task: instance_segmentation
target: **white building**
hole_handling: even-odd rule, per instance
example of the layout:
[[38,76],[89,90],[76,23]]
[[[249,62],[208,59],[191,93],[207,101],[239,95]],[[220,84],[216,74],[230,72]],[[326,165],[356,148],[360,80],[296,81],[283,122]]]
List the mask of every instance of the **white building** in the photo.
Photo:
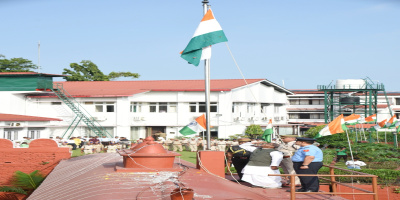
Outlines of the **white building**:
[[[205,113],[204,80],[160,80],[158,81],[100,81],[72,82],[57,82],[72,98],[82,108],[90,114],[91,119],[95,119],[113,136],[124,136],[132,139],[143,138],[159,132],[166,133],[167,138],[173,138],[180,135],[179,130],[197,117]],[[12,139],[21,139],[25,136],[43,138],[61,136],[67,137],[74,128],[72,136],[85,135],[94,135],[82,120],[76,127],[72,122],[79,122],[75,112],[49,89],[52,88],[52,78],[61,75],[41,74],[28,72],[26,73],[0,73],[0,133],[3,132],[0,137]],[[238,134],[243,134],[247,126],[254,124],[264,127],[271,118],[275,127],[280,134],[290,134],[298,132],[297,125],[288,125],[287,107],[288,103],[287,95],[294,95],[290,91],[265,79],[249,79],[245,81],[240,79],[230,80],[211,80],[211,90],[210,94],[211,108],[210,124],[212,137],[227,138],[231,135]],[[35,131],[32,136],[31,131]]]

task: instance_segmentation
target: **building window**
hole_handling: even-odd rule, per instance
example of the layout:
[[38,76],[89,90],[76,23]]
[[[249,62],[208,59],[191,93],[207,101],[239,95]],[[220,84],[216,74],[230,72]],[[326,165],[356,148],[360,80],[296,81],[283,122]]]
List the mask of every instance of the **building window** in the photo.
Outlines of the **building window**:
[[[207,112],[206,111],[206,103],[204,102],[192,102],[190,103],[189,104],[190,112],[196,112],[197,110],[196,108],[198,107],[198,112],[203,113]],[[218,112],[218,107],[216,102],[210,102],[210,112]]]
[[400,105],[400,98],[395,98],[396,104],[396,105]]
[[113,102],[97,102],[93,103],[95,104],[95,112],[115,112],[115,103]]
[[61,105],[63,103],[61,102],[51,102],[51,105]]
[[290,105],[299,105],[299,100],[297,99],[290,99],[289,101]]
[[14,140],[18,140],[18,131],[4,131],[3,137],[4,139],[8,139],[13,141]]
[[130,108],[130,112],[136,112],[134,113],[138,112],[141,112],[142,107],[142,103],[132,102],[131,101]]
[[157,112],[157,103],[150,103],[149,109],[150,107],[150,112]]
[[38,130],[29,130],[27,136],[28,137],[32,139],[36,139],[40,138],[40,131]]
[[197,112],[197,103],[195,102],[190,102],[189,105],[190,112]]
[[177,110],[177,103],[160,102],[158,103],[150,103],[149,109],[150,107],[150,112],[168,113],[175,113]]
[[300,113],[299,115],[299,119],[310,119],[310,114],[308,113]]
[[289,113],[289,119],[299,119],[299,114],[297,113]]
[[271,104],[265,103],[261,103],[261,113],[266,114],[267,112],[267,107]]
[[247,113],[254,113],[254,109],[255,103],[247,103]]
[[236,113],[240,112],[240,109],[241,103],[236,103],[238,102],[234,103],[236,102],[232,103],[232,113]]

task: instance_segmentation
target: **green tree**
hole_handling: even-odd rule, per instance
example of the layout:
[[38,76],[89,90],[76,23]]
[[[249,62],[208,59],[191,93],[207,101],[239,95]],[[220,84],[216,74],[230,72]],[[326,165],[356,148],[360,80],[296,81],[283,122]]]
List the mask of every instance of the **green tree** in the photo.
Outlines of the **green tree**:
[[108,75],[105,75],[98,67],[98,66],[89,60],[84,60],[79,63],[81,64],[75,63],[71,63],[69,67],[73,69],[72,70],[65,68],[62,74],[66,75],[70,75],[68,77],[64,77],[65,80],[70,81],[109,81],[115,79],[119,77],[127,77],[138,78],[140,75],[136,73],[126,72],[112,72]]
[[30,60],[22,58],[16,58],[6,59],[5,56],[0,54],[0,72],[30,72],[35,69],[37,69],[37,66],[30,61]]
[[248,126],[246,130],[245,129],[245,133],[248,137],[253,138],[258,138],[258,136],[262,135],[264,131],[262,129],[260,125],[257,125],[253,124],[249,126]]

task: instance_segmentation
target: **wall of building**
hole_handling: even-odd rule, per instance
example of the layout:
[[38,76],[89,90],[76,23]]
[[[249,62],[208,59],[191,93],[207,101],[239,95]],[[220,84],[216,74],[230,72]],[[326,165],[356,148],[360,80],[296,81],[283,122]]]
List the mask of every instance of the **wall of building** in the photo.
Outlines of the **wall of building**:
[[11,184],[11,180],[13,176],[16,171],[21,171],[25,173],[30,173],[36,170],[39,170],[41,174],[45,176],[48,175],[59,162],[59,161],[63,159],[67,159],[71,157],[71,153],[68,148],[62,147],[58,147],[55,141],[48,139],[41,139],[33,140],[30,144],[29,148],[13,148],[13,144],[10,140],[4,139],[0,139],[0,166],[1,172],[0,181],[0,185],[7,185]]

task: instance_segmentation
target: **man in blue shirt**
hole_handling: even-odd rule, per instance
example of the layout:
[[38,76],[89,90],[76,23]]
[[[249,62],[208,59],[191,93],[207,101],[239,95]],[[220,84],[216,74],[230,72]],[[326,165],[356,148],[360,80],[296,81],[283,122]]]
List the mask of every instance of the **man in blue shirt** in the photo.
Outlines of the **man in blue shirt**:
[[[296,145],[299,145],[300,147],[295,153],[292,158],[293,165],[294,169],[297,174],[317,174],[319,169],[322,167],[323,154],[321,150],[316,146],[312,145],[316,139],[308,138],[302,138],[300,137],[296,139]],[[319,192],[319,181],[318,177],[314,176],[299,176],[302,188],[296,190],[296,192]]]

